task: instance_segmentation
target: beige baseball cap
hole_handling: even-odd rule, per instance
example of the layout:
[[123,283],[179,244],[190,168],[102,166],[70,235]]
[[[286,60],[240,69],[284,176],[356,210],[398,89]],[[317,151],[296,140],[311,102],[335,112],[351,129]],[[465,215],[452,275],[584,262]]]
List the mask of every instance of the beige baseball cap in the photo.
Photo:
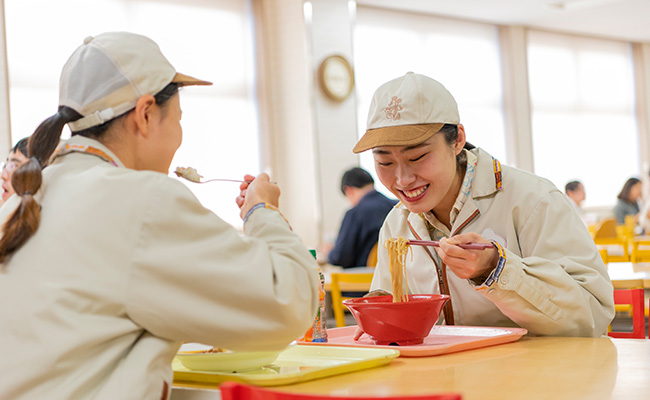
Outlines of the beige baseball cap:
[[358,153],[380,146],[407,146],[422,143],[438,132],[446,124],[458,124],[460,120],[456,101],[446,88],[435,80],[422,75],[409,72],[402,77],[390,81],[382,85],[375,92],[370,107],[367,124],[367,131],[354,147],[353,152]]
[[158,45],[148,37],[128,32],[108,32],[92,37],[87,37],[81,46],[77,48],[64,66],[60,77],[59,106],[69,106],[84,117],[68,124],[72,132],[83,130],[102,124],[134,108],[138,99],[144,95],[155,95],[171,82],[177,83],[181,86],[196,85],[211,85],[211,83],[178,73],[161,52]]

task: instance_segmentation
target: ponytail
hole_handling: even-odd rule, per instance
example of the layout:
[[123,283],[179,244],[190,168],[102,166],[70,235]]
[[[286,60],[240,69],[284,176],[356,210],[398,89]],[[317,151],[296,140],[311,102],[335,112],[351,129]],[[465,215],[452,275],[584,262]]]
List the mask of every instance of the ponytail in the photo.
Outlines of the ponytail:
[[36,157],[43,168],[47,165],[48,160],[58,145],[63,127],[69,122],[74,121],[82,117],[77,112],[70,108],[62,106],[56,114],[42,122],[30,138],[28,144],[28,157]]
[[17,250],[35,233],[39,226],[41,208],[34,198],[42,183],[42,169],[46,166],[49,159],[58,144],[63,126],[69,122],[80,118],[79,114],[67,107],[61,107],[55,115],[43,121],[29,140],[28,147],[29,160],[14,171],[11,182],[13,187],[20,199],[20,204],[3,226],[0,241],[0,263]]
[[40,163],[35,157],[31,157],[27,162],[20,167],[13,173],[12,180],[12,184],[17,195],[21,198],[19,206],[4,225],[2,237],[0,240],[0,262],[4,262],[5,258],[23,245],[35,232],[38,228],[40,221],[40,206],[33,197],[40,187],[42,182],[41,167]]
[[[15,170],[12,177],[12,183],[17,195],[21,197],[20,205],[2,227],[2,236],[0,240],[0,263],[16,251],[35,233],[39,226],[41,208],[34,198],[42,183],[42,169],[47,166],[50,158],[58,145],[63,127],[68,123],[80,119],[81,115],[69,107],[61,106],[56,114],[42,122],[30,138],[27,146],[29,161]],[[128,113],[127,112],[100,125],[94,126],[81,131],[72,132],[72,136],[79,135],[96,139],[104,134],[112,123]],[[157,105],[162,106],[171,98],[178,93],[178,83],[170,83],[154,96]]]

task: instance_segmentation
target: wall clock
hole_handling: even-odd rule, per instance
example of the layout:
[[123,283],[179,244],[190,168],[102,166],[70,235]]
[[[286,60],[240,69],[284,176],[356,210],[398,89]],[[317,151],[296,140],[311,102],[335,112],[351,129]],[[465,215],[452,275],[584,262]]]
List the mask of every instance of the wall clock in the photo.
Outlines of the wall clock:
[[326,96],[335,101],[342,102],[350,96],[354,87],[354,74],[352,68],[347,60],[343,56],[337,55],[333,55],[324,59],[320,65],[318,71],[318,77],[320,85]]

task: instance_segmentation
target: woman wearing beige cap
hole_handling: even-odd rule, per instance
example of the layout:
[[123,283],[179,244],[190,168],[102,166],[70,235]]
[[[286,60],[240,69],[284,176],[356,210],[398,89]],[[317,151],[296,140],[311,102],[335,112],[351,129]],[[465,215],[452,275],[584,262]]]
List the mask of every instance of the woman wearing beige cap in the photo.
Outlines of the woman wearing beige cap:
[[[614,313],[612,286],[594,243],[579,216],[561,192],[546,179],[501,164],[486,152],[467,143],[454,98],[439,82],[425,76],[410,73],[381,86],[374,94],[368,120],[368,130],[353,149],[356,153],[372,149],[379,180],[401,201],[388,215],[380,233],[380,243],[393,236],[413,239],[440,240],[440,248],[412,246],[412,262],[407,258],[408,287],[411,293],[446,293],[452,295],[443,315],[447,324],[522,327],[535,335],[582,336],[599,336],[605,333]],[[372,289],[391,289],[386,249],[380,251]],[[492,248],[485,250],[462,249],[458,244],[470,242],[493,243]]]
[[[16,193],[0,211],[0,220],[6,221],[0,241],[0,321],[0,397],[10,399],[167,399],[172,380],[171,362],[181,342],[191,341],[237,350],[278,350],[303,334],[312,322],[318,303],[317,264],[276,208],[280,192],[265,173],[243,185],[237,201],[245,221],[245,238],[203,206],[182,183],[167,176],[170,164],[182,138],[178,86],[210,84],[176,72],[151,39],[130,33],[114,32],[87,38],[66,63],[61,74],[58,112],[40,125],[29,141],[29,161],[13,173]],[[55,151],[64,124],[70,126],[72,137]]]

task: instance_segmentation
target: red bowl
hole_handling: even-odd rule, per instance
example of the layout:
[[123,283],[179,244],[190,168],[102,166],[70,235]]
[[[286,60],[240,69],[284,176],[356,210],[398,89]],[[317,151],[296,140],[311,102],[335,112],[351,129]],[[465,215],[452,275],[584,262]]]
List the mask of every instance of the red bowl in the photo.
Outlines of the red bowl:
[[438,319],[443,306],[449,299],[450,295],[428,294],[408,295],[409,302],[393,302],[392,296],[381,296],[358,298],[344,300],[343,304],[348,307],[360,328],[378,345],[387,345],[396,344],[401,346],[419,344],[423,342]]

